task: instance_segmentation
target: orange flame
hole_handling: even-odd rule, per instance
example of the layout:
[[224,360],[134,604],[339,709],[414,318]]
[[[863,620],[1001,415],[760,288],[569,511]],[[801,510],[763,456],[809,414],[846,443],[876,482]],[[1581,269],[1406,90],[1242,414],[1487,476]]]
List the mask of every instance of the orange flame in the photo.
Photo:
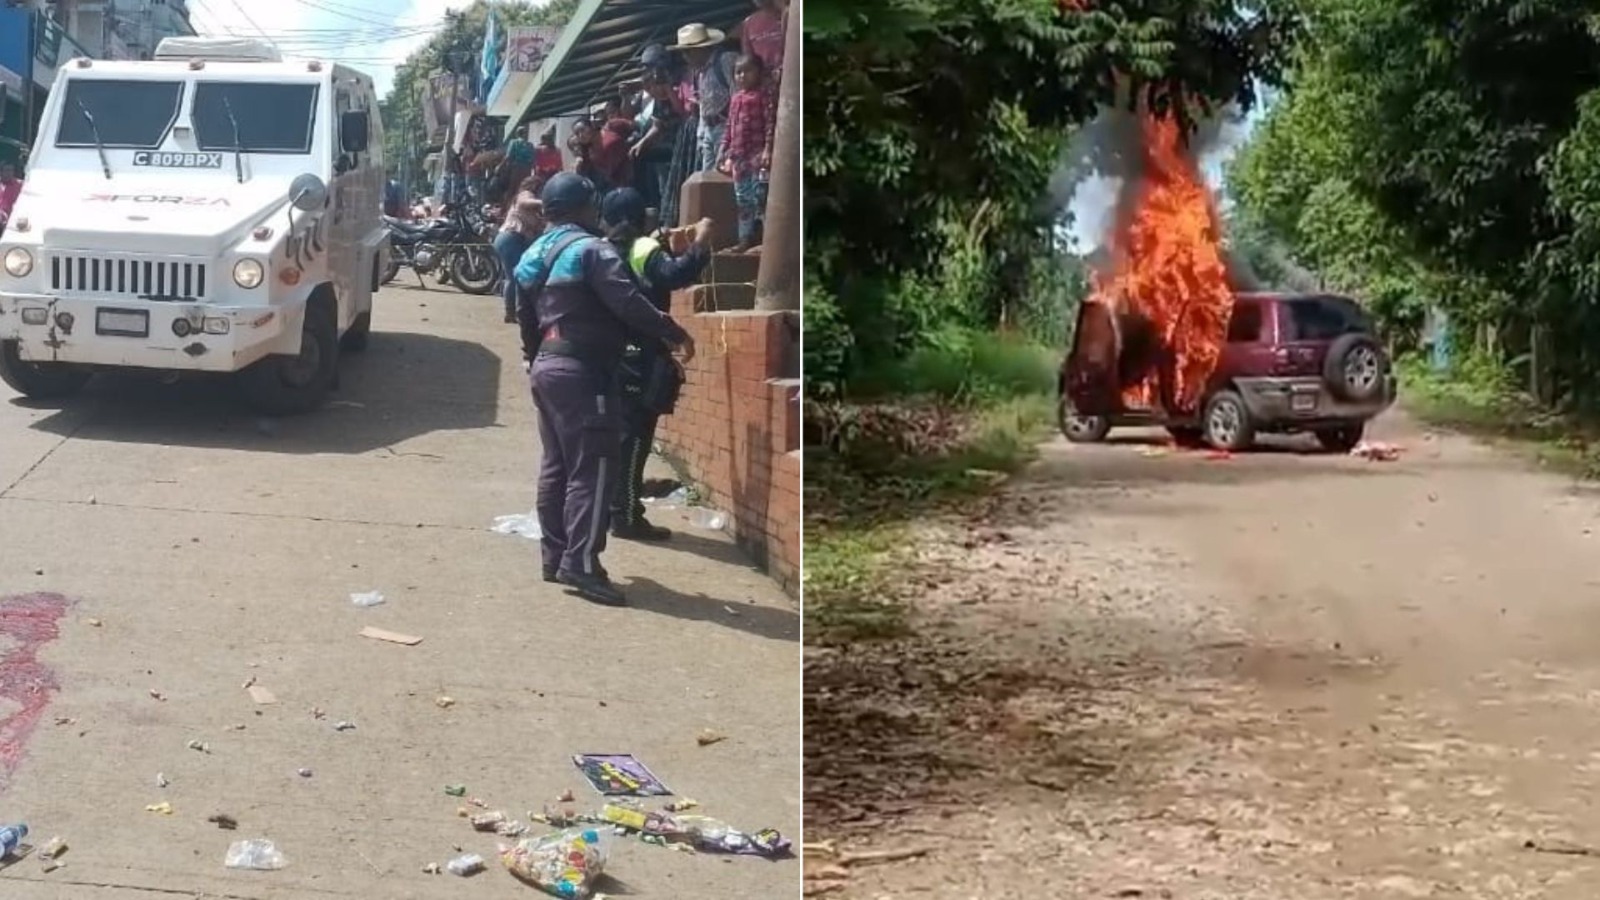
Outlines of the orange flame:
[[1113,266],[1095,277],[1095,293],[1085,302],[1106,304],[1121,323],[1132,323],[1146,330],[1155,345],[1152,357],[1122,389],[1123,406],[1129,410],[1163,408],[1168,412],[1194,412],[1219,359],[1231,313],[1232,293],[1220,243],[1220,229],[1213,200],[1195,162],[1185,148],[1182,129],[1174,117],[1145,116],[1142,128],[1144,169],[1131,201],[1121,210],[1111,242]]

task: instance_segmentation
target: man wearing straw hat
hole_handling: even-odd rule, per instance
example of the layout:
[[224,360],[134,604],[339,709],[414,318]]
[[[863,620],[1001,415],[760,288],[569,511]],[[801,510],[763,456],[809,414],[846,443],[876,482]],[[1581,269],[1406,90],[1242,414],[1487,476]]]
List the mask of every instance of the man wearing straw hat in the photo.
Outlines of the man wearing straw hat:
[[725,46],[726,34],[721,30],[707,27],[704,23],[690,23],[677,30],[677,43],[668,49],[682,53],[692,74],[699,117],[697,136],[698,150],[697,168],[701,171],[716,170],[720,148],[727,123],[727,116],[735,86],[734,69],[738,54]]

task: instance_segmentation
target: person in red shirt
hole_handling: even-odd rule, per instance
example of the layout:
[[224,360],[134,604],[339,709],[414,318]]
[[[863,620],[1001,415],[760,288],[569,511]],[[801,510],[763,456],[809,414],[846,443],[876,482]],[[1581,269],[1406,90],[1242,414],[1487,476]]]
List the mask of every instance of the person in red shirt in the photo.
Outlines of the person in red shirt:
[[21,191],[23,182],[17,176],[16,167],[10,163],[0,163],[0,227],[9,220]]
[[752,54],[740,57],[735,67],[735,82],[739,88],[730,100],[727,124],[719,154],[719,168],[734,179],[739,239],[735,252],[746,252],[760,244],[767,194],[768,171],[771,157],[771,141],[770,116],[764,84],[764,70],[761,58]]
[[535,194],[549,178],[563,170],[564,162],[562,155],[556,144],[556,129],[552,127],[540,135],[538,147],[534,151],[533,175],[536,180]]
[[633,158],[630,153],[630,143],[635,131],[635,124],[629,119],[618,117],[605,122],[592,142],[588,156],[586,170],[580,173],[589,177],[600,195],[616,188],[631,186]]

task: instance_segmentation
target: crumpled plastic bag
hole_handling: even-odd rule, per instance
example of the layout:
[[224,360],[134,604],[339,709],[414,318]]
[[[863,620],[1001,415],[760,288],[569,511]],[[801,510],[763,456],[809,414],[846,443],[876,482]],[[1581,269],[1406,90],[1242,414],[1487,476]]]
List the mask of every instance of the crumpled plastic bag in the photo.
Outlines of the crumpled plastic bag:
[[288,861],[271,840],[238,840],[229,846],[225,859],[225,867],[233,869],[264,870],[278,870],[286,867]]
[[608,855],[597,830],[590,828],[567,830],[533,838],[524,839],[511,846],[501,845],[500,852],[502,862],[515,877],[554,896],[574,900],[585,900],[593,894],[595,882],[603,872]]
[[519,536],[536,540],[542,538],[542,533],[538,523],[538,518],[535,510],[525,514],[521,514],[501,516],[495,518],[490,530],[497,534]]

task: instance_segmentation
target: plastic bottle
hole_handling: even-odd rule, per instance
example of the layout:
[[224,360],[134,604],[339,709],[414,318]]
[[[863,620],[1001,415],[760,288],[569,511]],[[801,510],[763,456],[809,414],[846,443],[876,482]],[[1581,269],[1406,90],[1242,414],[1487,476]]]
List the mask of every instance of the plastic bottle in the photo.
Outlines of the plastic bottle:
[[29,833],[28,825],[19,823],[14,825],[0,826],[0,859],[8,857],[15,853]]

